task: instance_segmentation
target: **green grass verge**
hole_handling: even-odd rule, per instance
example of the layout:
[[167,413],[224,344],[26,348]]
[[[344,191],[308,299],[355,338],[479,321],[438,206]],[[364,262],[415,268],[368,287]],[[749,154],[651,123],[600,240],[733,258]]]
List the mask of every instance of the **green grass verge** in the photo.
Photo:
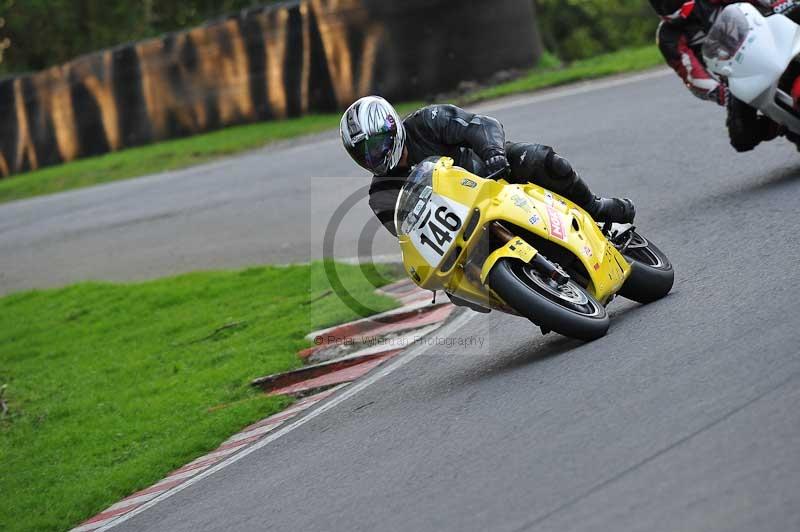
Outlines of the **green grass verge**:
[[13,176],[0,181],[0,203],[140,176],[187,167],[225,156],[260,147],[271,142],[327,130],[336,125],[339,117],[332,114],[322,115],[312,115],[290,120],[266,122],[238,126],[185,138],[171,140],[83,159]]
[[[58,290],[33,291],[0,298],[0,380],[9,409],[0,424],[0,531],[42,531],[67,529],[212,449],[241,428],[286,407],[291,400],[261,395],[248,384],[252,378],[300,366],[296,351],[309,345],[302,337],[312,330],[356,317],[327,287],[320,263],[311,266],[263,267],[233,272],[196,273],[138,284],[82,283]],[[357,267],[337,265],[342,282],[357,299],[380,311],[396,306],[394,301],[374,294],[374,284],[382,284],[394,277],[385,266],[364,276]]]
[[[338,127],[341,115],[337,113],[312,115],[299,118],[235,126],[204,134],[152,144],[74,161],[0,179],[0,204],[16,200],[80,188],[172,170],[184,168],[264,146],[274,142],[329,130]],[[398,106],[398,112],[409,112],[418,107],[421,103],[409,103]]]
[[552,57],[547,57],[542,66],[533,70],[521,78],[489,88],[483,89],[467,95],[460,101],[464,104],[521,93],[533,91],[583,80],[593,79],[605,76],[647,69],[662,64],[664,60],[658,48],[653,46],[643,48],[624,50],[607,54],[584,60],[577,61],[566,67],[560,67]]
[[[337,127],[340,117],[339,113],[306,116],[301,118],[237,126],[214,132],[120,151],[26,173],[0,180],[0,203],[186,167],[263,146],[275,141],[328,130]],[[550,56],[545,56],[542,65],[519,79],[464,96],[457,102],[464,104],[608,75],[641,70],[661,64],[663,59],[655,46],[638,49],[624,50],[562,66]],[[398,106],[398,111],[403,115],[422,104],[415,102]]]

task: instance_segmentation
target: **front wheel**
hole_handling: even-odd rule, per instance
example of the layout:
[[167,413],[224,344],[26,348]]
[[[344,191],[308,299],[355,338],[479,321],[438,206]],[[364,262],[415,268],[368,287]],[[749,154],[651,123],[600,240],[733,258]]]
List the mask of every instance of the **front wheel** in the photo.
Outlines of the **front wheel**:
[[592,341],[605,335],[608,330],[610,323],[605,307],[599,303],[582,287],[571,280],[560,286],[537,271],[530,265],[514,259],[501,259],[494,265],[487,279],[488,286],[508,305],[521,315],[543,328],[570,337],[586,341]]
[[756,110],[732,96],[728,103],[728,113],[726,124],[729,133],[730,143],[737,152],[745,152],[753,150],[758,145],[758,141],[754,137],[754,132],[757,131],[757,114]]
[[632,267],[632,271],[619,293],[622,297],[644,304],[650,303],[666,296],[670,291],[674,282],[674,270],[667,256],[651,242],[641,235],[632,230],[626,235],[627,242],[621,246],[620,251]]

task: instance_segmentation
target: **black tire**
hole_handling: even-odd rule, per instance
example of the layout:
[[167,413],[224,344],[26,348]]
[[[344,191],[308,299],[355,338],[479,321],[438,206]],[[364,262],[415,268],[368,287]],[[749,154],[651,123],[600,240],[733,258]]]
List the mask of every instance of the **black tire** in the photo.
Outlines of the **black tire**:
[[610,323],[605,307],[599,303],[582,287],[570,280],[564,287],[556,288],[549,284],[529,265],[515,259],[500,259],[491,270],[487,279],[487,284],[503,301],[517,312],[542,328],[553,331],[565,336],[586,341],[591,341],[604,336],[608,330]]
[[729,134],[730,142],[732,146],[739,153],[751,151],[760,143],[760,139],[756,135],[759,130],[758,115],[756,110],[750,106],[734,97],[731,97],[728,104],[728,114],[726,122]]
[[645,304],[653,302],[666,296],[670,291],[674,283],[674,271],[671,263],[666,255],[654,244],[639,234],[634,232],[630,245],[622,254],[631,265],[632,272],[620,291],[619,295],[639,303]]

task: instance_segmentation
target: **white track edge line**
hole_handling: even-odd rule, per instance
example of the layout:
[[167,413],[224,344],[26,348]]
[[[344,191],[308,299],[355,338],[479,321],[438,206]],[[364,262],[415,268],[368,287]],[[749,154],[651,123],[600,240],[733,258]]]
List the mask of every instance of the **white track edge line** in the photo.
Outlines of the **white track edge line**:
[[[96,532],[102,532],[112,528],[147,510],[162,501],[197,483],[218,471],[238,461],[324,413],[352,397],[358,393],[416,358],[431,348],[427,345],[423,344],[409,350],[398,359],[384,368],[380,368],[363,380],[357,381],[350,385],[340,394],[335,396],[307,414],[230,457],[153,499],[96,530]],[[449,335],[466,325],[476,314],[466,311],[439,330],[439,333]]]
[[483,113],[521,106],[534,104],[596,91],[628,85],[659,78],[673,74],[673,71],[667,68],[658,68],[658,69],[636,74],[613,75],[575,83],[563,86],[562,88],[546,89],[527,94],[508,95],[493,101],[476,104],[470,107],[475,111]]

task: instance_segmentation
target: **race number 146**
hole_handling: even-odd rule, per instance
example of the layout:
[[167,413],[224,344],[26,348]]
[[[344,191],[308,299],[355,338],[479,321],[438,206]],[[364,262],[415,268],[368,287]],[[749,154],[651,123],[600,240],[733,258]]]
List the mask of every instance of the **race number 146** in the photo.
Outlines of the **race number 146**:
[[447,252],[452,244],[456,233],[461,227],[463,223],[460,217],[445,206],[440,206],[434,210],[430,208],[420,225],[420,239],[421,243],[431,248],[441,257]]

